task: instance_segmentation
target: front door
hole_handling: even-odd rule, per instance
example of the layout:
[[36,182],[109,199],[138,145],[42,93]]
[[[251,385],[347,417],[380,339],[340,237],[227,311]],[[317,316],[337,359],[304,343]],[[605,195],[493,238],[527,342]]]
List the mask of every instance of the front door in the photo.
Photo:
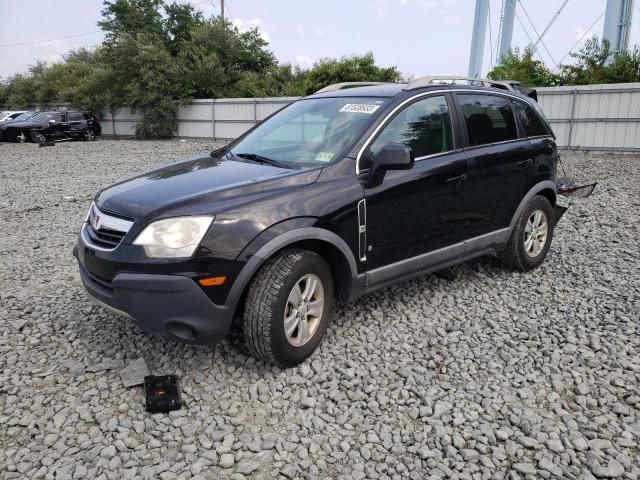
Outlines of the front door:
[[63,114],[53,114],[49,120],[49,123],[44,132],[46,137],[53,140],[64,138],[66,126],[66,116]]
[[464,236],[460,206],[464,205],[465,179],[467,161],[463,152],[457,149],[452,119],[451,98],[447,95],[435,95],[422,98],[401,109],[383,128],[363,155],[361,161],[373,158],[385,144],[392,142],[407,144],[412,149],[416,159],[414,166],[408,170],[387,171],[381,183],[375,186],[365,186],[366,216],[366,253],[367,269],[371,270],[414,257],[462,241]]

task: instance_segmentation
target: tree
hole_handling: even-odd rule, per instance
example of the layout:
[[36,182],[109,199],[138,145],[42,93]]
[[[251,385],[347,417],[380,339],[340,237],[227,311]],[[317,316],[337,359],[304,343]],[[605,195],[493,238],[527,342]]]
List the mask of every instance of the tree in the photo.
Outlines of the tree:
[[521,55],[519,48],[510,49],[508,53],[501,58],[500,64],[492,69],[488,74],[488,78],[495,80],[513,80],[518,81],[525,85],[533,87],[542,87],[555,85],[557,81],[556,77],[545,65],[542,61],[533,59],[534,49],[532,46],[527,46]]
[[303,85],[305,94],[310,94],[330,84],[345,82],[362,81],[396,82],[400,81],[401,76],[396,67],[389,67],[385,68],[377,66],[372,51],[362,55],[354,55],[350,57],[343,57],[339,60],[326,58],[316,62],[312,68],[304,75]]
[[118,41],[122,36],[135,35],[142,33],[149,33],[164,36],[163,21],[161,12],[164,6],[164,0],[105,0],[103,9],[101,13],[103,18],[97,25],[106,33],[105,40],[105,44],[112,45]]
[[560,67],[563,83],[567,85],[581,85],[601,83],[606,76],[607,67],[605,64],[610,55],[610,46],[608,40],[599,41],[597,37],[594,36],[589,39],[577,53],[572,53],[570,56],[578,61],[574,64],[567,64]]
[[236,85],[247,71],[260,75],[268,75],[278,67],[274,54],[266,49],[267,44],[256,29],[240,33],[236,27],[223,19],[213,19],[196,26],[192,32],[190,42],[184,46],[179,55],[186,93],[197,98],[216,98],[228,96],[237,96],[238,92]]
[[164,27],[167,45],[172,55],[176,56],[180,51],[184,45],[191,41],[191,35],[193,30],[204,23],[204,20],[201,13],[195,10],[193,6],[189,4],[179,4],[175,2],[164,7],[166,18],[164,21]]
[[580,85],[602,83],[613,83],[640,82],[640,53],[637,46],[630,50],[615,54],[609,63],[606,63],[610,56],[610,44],[606,38],[600,42],[597,37],[593,35],[578,52],[570,55],[576,60],[576,64],[562,65],[561,70],[564,84],[571,85]]

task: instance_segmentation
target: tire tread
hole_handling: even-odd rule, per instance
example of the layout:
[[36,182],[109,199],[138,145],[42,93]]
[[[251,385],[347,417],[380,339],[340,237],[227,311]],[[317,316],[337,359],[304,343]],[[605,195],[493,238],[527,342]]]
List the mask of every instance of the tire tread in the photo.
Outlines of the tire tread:
[[250,284],[246,299],[243,320],[243,332],[246,346],[252,355],[268,363],[284,366],[276,357],[271,341],[271,319],[278,300],[278,295],[285,284],[285,280],[291,273],[297,263],[301,261],[304,255],[312,252],[300,249],[287,249],[270,258],[260,269]]

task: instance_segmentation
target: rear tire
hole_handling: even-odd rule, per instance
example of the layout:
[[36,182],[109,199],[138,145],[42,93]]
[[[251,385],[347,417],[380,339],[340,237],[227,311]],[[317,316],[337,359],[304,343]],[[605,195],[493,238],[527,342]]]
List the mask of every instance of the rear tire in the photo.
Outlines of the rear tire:
[[31,139],[33,142],[38,144],[43,143],[47,141],[46,137],[41,133],[36,131],[32,131],[30,135]]
[[242,327],[245,344],[252,355],[269,363],[282,367],[290,367],[299,364],[317,348],[333,316],[333,281],[331,271],[325,260],[315,252],[299,249],[287,249],[277,254],[266,262],[259,270],[250,284],[245,303]]
[[553,219],[553,209],[548,199],[542,196],[538,195],[533,197],[519,216],[508,243],[501,255],[503,262],[507,265],[521,271],[527,271],[537,267],[544,261],[551,244],[554,228]]
[[90,129],[88,129],[84,134],[84,140],[87,141],[94,141],[96,138],[96,134],[94,130]]

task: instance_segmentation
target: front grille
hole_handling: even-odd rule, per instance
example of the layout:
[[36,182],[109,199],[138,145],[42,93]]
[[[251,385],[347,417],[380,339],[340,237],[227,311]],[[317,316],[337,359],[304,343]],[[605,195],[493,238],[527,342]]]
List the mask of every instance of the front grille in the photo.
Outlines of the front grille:
[[126,232],[122,232],[105,228],[95,230],[91,224],[87,224],[87,233],[92,242],[98,246],[103,248],[112,249],[118,245],[124,236]]
[[93,203],[90,208],[85,229],[88,242],[91,246],[107,250],[111,250],[117,247],[132,225],[134,221],[112,215],[99,210]]

